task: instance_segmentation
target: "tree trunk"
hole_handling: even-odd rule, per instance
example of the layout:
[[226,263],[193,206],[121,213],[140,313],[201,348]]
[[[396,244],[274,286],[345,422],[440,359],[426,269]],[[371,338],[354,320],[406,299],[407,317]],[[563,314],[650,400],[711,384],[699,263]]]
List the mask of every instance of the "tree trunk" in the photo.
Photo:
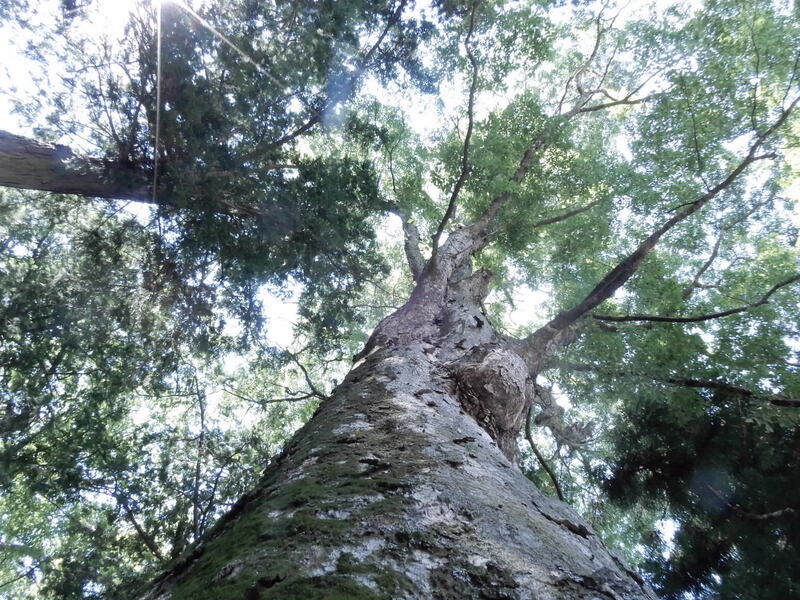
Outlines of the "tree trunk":
[[408,304],[382,323],[368,345],[368,350],[330,397],[269,466],[260,485],[236,505],[195,548],[155,582],[145,599],[245,598],[250,599],[378,598],[639,599],[655,597],[640,579],[605,549],[593,532],[571,508],[539,492],[516,466],[516,438],[527,408],[531,379],[524,362],[492,328],[479,307],[489,277],[482,271],[457,281],[453,273],[430,329],[420,326],[420,335],[390,336],[386,331],[409,331],[395,322],[431,311],[430,294],[415,292]]
[[115,162],[77,155],[67,146],[51,144],[0,131],[0,186],[103,198],[149,201],[150,197],[145,174],[131,167],[127,167]]

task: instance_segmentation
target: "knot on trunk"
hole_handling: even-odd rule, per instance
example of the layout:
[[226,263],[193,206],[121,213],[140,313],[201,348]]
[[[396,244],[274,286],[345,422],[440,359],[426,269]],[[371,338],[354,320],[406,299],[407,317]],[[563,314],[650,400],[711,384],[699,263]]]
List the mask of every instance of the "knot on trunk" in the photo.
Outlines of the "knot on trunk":
[[503,453],[513,462],[518,460],[517,436],[523,423],[527,405],[525,393],[528,375],[527,368],[522,358],[514,352],[498,344],[485,344],[471,349],[462,357],[450,365],[456,385],[456,393],[465,411],[475,418],[496,442]]

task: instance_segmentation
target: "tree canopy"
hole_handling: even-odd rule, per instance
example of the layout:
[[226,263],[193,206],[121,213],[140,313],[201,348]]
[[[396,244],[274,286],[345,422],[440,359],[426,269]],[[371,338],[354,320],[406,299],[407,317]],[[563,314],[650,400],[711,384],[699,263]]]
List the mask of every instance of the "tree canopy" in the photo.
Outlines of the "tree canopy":
[[[795,555],[800,537],[800,322],[797,212],[800,120],[800,12],[789,0],[715,0],[627,5],[610,2],[413,0],[288,2],[260,0],[132,2],[123,9],[106,1],[0,2],[0,30],[14,53],[2,91],[23,136],[0,131],[0,199],[0,598],[132,597],[145,581],[198,538],[254,481],[271,456],[329,393],[381,318],[404,302],[429,257],[458,229],[485,220],[485,242],[474,262],[494,275],[484,311],[495,327],[515,337],[559,331],[569,341],[537,368],[537,403],[529,416],[521,466],[537,484],[574,504],[665,598],[787,598],[799,594]],[[296,305],[291,337],[278,340],[280,303]]]

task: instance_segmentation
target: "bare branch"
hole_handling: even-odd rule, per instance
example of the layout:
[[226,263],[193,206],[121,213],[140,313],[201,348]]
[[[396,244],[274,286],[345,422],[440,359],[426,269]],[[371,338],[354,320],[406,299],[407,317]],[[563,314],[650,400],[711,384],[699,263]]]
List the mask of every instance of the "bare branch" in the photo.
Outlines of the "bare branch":
[[37,570],[33,568],[29,568],[24,572],[9,580],[0,583],[0,589],[8,586],[26,577],[33,577]]
[[548,462],[539,450],[532,438],[531,425],[533,406],[532,403],[528,408],[525,425],[525,436],[530,446],[532,451],[540,465],[545,470],[551,481],[558,497],[562,502],[566,502],[566,500],[556,476]]
[[311,398],[320,397],[315,393],[313,392],[297,396],[293,396],[265,399],[254,399],[228,387],[223,387],[223,391],[248,402],[261,405],[268,404],[288,402],[297,402],[307,400]]
[[624,98],[603,103],[596,104],[589,106],[584,106],[576,110],[576,114],[582,114],[594,112],[607,109],[613,107],[623,105],[633,105],[647,102],[656,97],[656,93],[639,98],[632,98],[630,94]]
[[693,146],[697,165],[697,173],[703,182],[707,190],[709,185],[704,175],[705,166],[701,155],[696,118],[694,107],[689,104],[688,99],[688,94],[686,91],[685,81],[683,76],[681,73],[679,80],[681,87],[687,100],[686,105],[691,119],[692,127]]
[[755,56],[754,75],[754,82],[752,88],[752,94],[750,118],[752,130],[758,134],[758,128],[756,120],[756,116],[758,103],[758,89],[761,75],[760,70],[761,58],[755,35],[754,26],[754,22],[749,22],[748,27]]
[[536,222],[530,227],[533,229],[556,223],[561,222],[579,214],[586,212],[603,201],[605,198],[600,198],[594,201],[593,201],[586,205],[570,210],[565,213],[544,219]]
[[694,290],[700,286],[700,279],[710,267],[716,259],[719,253],[719,250],[724,237],[724,230],[717,238],[711,252],[710,256],[697,272],[694,277],[692,282],[683,290],[682,294],[683,300],[688,300],[692,294]]
[[800,399],[793,398],[780,395],[766,394],[759,390],[755,391],[737,385],[722,381],[675,377],[670,377],[663,380],[666,383],[692,388],[709,389],[717,389],[737,393],[745,397],[763,398],[770,404],[781,407],[789,407],[800,408]]
[[323,120],[326,114],[340,102],[347,98],[368,68],[370,62],[390,30],[399,22],[408,0],[401,0],[397,8],[388,20],[378,39],[359,61],[358,65],[346,83],[340,90],[329,97],[320,110],[302,125],[295,130],[270,143],[271,147],[281,146],[295,139],[308,131]]
[[446,211],[434,234],[432,242],[432,260],[436,259],[440,238],[449,220],[453,218],[456,210],[458,196],[468,176],[470,170],[469,157],[470,146],[474,125],[474,107],[478,81],[478,63],[471,46],[471,38],[474,31],[475,13],[480,0],[476,0],[471,7],[468,30],[464,43],[465,50],[472,69],[472,78],[469,91],[467,111],[468,125],[463,144],[460,174],[453,188]]
[[319,391],[313,382],[307,369],[299,360],[296,354],[292,353],[287,350],[284,350],[290,358],[301,371],[307,384],[313,395],[321,399],[325,399],[329,396]]
[[706,482],[705,487],[711,491],[719,500],[740,515],[749,519],[762,520],[778,517],[787,514],[791,514],[795,512],[794,508],[789,507],[767,513],[753,513],[745,510],[738,504],[731,504],[727,498],[716,489]]
[[127,518],[148,550],[161,562],[165,562],[165,560],[153,538],[147,534],[138,522],[133,512],[124,496],[121,493],[117,495],[117,499],[125,512]]
[[764,401],[776,407],[800,408],[800,399],[786,396],[779,394],[767,393],[762,390],[755,390],[718,379],[704,379],[689,377],[673,376],[665,377],[645,374],[632,371],[608,371],[589,364],[575,363],[558,361],[547,365],[546,369],[556,368],[574,372],[591,372],[614,377],[635,377],[666,384],[691,388],[727,391],[746,397]]
[[709,314],[685,317],[652,315],[639,314],[620,316],[594,314],[592,317],[598,320],[614,322],[647,321],[656,322],[689,323],[700,322],[724,317],[743,312],[768,303],[769,299],[777,290],[800,280],[800,274],[797,274],[775,285],[757,301],[742,306],[727,310]]

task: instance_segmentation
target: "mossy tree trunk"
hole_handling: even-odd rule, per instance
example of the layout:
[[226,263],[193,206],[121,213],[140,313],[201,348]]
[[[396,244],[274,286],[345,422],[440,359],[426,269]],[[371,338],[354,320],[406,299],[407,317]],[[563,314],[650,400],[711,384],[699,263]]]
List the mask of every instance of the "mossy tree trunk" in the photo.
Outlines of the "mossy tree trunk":
[[604,548],[594,533],[571,508],[539,492],[516,466],[516,439],[532,394],[532,373],[514,345],[497,334],[479,307],[490,277],[485,271],[469,274],[470,241],[453,234],[436,260],[429,261],[408,304],[380,324],[349,375],[267,469],[260,486],[238,503],[196,548],[156,581],[145,599],[431,598],[502,598],[627,599],[654,598],[651,591]]
[[[419,232],[402,214],[408,263],[417,285],[406,304],[379,324],[348,376],[267,469],[259,485],[236,504],[204,538],[154,582],[144,599],[437,598],[626,599],[655,598],[649,589],[606,550],[591,530],[571,508],[539,492],[516,466],[518,433],[535,392],[535,379],[544,361],[554,350],[574,337],[573,323],[623,284],[655,242],[629,256],[578,306],[561,314],[526,339],[516,341],[497,334],[480,308],[491,275],[483,270],[471,274],[471,256],[488,243],[488,226],[509,196],[497,197],[478,221],[453,231],[426,261],[419,252]],[[143,176],[113,177],[113,165],[75,156],[67,147],[46,145],[0,131],[0,184],[98,197],[148,199]],[[527,153],[518,170],[523,176],[530,160]],[[137,183],[132,188],[121,188],[117,180]],[[443,230],[451,210],[438,229]]]

